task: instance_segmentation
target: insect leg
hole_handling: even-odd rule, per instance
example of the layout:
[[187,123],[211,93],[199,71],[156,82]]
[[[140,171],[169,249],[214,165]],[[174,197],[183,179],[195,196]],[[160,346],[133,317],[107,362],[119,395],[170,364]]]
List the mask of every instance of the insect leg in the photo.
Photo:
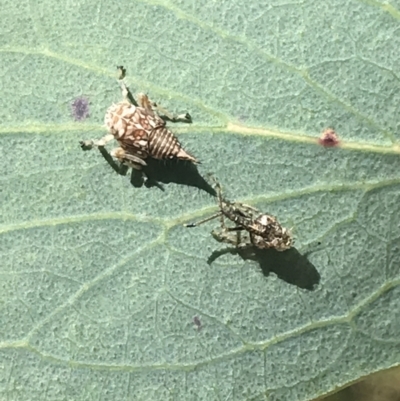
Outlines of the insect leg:
[[142,93],[139,93],[137,96],[138,100],[137,101],[139,106],[143,108],[149,113],[153,115],[154,114],[153,103],[146,94]]
[[222,192],[221,187],[219,183],[215,177],[210,173],[209,172],[208,177],[214,182],[217,194],[218,201],[218,205],[220,210],[219,214],[220,216],[220,222],[221,226],[225,231],[226,227],[225,222],[224,217],[225,219],[224,210],[224,200],[222,196]]
[[216,179],[212,174],[209,174],[209,176],[214,182],[217,194],[219,208],[220,210],[220,221],[221,227],[225,230],[226,230],[224,210],[224,206],[223,204],[224,200],[223,200],[221,187],[219,183]]
[[175,123],[178,122],[188,123],[192,123],[192,118],[189,113],[184,113],[176,115],[170,113],[165,109],[158,105],[154,103],[153,105],[162,120],[171,122]]
[[238,240],[237,242],[237,238],[236,234],[235,236],[230,235],[226,230],[222,229],[223,230],[213,230],[211,233],[211,234],[215,240],[219,241],[217,242],[222,242],[237,246]]
[[147,163],[142,159],[138,157],[131,154],[125,154],[125,159],[126,159],[132,162],[143,166],[147,166]]
[[90,150],[94,147],[103,147],[109,142],[114,139],[114,136],[112,134],[108,134],[99,140],[92,140],[80,141],[81,148],[84,150]]
[[231,233],[235,232],[236,235],[235,236],[236,239],[234,244],[235,246],[239,246],[240,245],[242,241],[242,237],[241,235],[244,230],[245,230],[244,227],[240,226],[236,225],[238,226],[230,227],[223,227],[224,231],[225,231],[227,236],[229,236],[229,233]]
[[237,248],[242,249],[247,248],[252,245],[249,239],[245,239],[241,237],[241,232],[243,231],[236,231],[236,235],[232,235],[233,233],[226,230],[227,229],[224,229],[220,230],[213,230],[211,233],[214,239],[215,239],[219,242],[229,243],[227,244],[233,245]]
[[186,114],[181,114],[174,116],[169,116],[162,114],[158,116],[165,121],[173,122],[174,123],[179,122],[192,124],[192,118],[189,113],[184,113]]
[[225,227],[225,230],[230,232],[233,231],[241,231],[245,230],[245,228],[241,226],[235,226],[233,227]]
[[176,115],[172,114],[154,102],[152,102],[146,94],[141,93],[137,95],[138,101],[139,106],[145,108],[148,112],[153,113],[156,111],[158,116],[165,122],[167,121],[172,122],[177,122],[192,123],[192,119],[189,113],[182,114]]
[[217,194],[220,211],[221,210],[223,209],[223,201],[221,185],[220,184],[213,175],[209,174],[209,176],[214,182]]
[[126,70],[123,66],[119,66],[117,67],[118,73],[118,80],[120,84],[122,95],[125,101],[127,101],[137,107],[139,106],[139,105],[133,96],[126,84],[124,80],[126,74]]
[[99,147],[98,149],[102,155],[111,167],[120,175],[126,176],[129,167],[120,162],[116,163],[111,154],[103,147]]
[[196,227],[204,223],[221,216],[221,214],[223,213],[219,212],[206,218],[195,223],[184,224],[185,227],[189,228]]
[[[147,163],[142,159],[132,154],[126,152],[123,148],[119,147],[112,150],[110,153],[111,156],[119,160],[120,163],[132,168],[136,170],[142,170],[142,166],[147,166]],[[101,149],[103,148],[98,148]]]

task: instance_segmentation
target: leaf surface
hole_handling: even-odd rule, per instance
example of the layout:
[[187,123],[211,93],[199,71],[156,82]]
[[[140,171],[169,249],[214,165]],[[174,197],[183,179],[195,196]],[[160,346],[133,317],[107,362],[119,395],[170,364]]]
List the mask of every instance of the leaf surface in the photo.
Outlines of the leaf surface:
[[[2,92],[0,100],[1,196],[0,235],[1,268],[0,315],[0,394],[8,400],[110,399],[115,400],[310,400],[373,372],[399,364],[400,254],[399,40],[400,3],[370,0],[321,2],[313,0],[297,2],[143,1],[98,2],[93,0],[58,2],[44,1],[37,4],[29,1],[3,2],[0,29]],[[132,91],[143,91],[168,110],[191,113],[194,124],[170,126],[186,148],[202,161],[199,173],[213,172],[221,182],[227,198],[248,203],[277,216],[284,226],[293,227],[298,255],[287,265],[302,278],[298,260],[308,261],[320,281],[312,290],[296,284],[272,258],[267,269],[256,262],[227,252],[208,264],[210,255],[224,247],[213,239],[209,232],[219,224],[217,220],[189,230],[181,224],[206,217],[218,209],[215,199],[193,187],[166,183],[164,193],[156,188],[133,188],[128,178],[117,175],[97,151],[81,152],[78,140],[103,137],[105,109],[120,98],[114,66],[124,64]],[[340,147],[328,148],[318,145],[319,134],[331,126],[340,137]]]

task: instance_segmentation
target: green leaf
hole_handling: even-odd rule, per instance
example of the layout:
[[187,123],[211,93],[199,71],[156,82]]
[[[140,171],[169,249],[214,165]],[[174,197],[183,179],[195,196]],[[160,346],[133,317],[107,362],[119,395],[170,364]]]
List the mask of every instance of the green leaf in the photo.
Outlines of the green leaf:
[[[3,1],[0,31],[2,94],[0,101],[1,194],[0,239],[0,398],[10,400],[308,400],[335,390],[370,373],[399,364],[400,258],[399,34],[400,3],[371,0],[222,2],[218,1],[45,1]],[[217,220],[189,230],[181,224],[203,218],[218,209],[215,199],[193,187],[167,183],[164,190],[132,187],[128,178],[116,174],[97,151],[81,152],[78,140],[103,137],[105,109],[122,97],[115,78],[115,65],[125,65],[131,90],[143,91],[168,110],[191,113],[194,124],[171,126],[186,148],[201,160],[200,173],[212,172],[220,179],[227,199],[247,202],[278,217],[283,226],[293,227],[298,255],[291,263],[297,272],[304,253],[321,281],[312,291],[283,278],[273,261],[270,275],[264,275],[257,261],[226,253],[208,265],[210,254],[224,247],[209,235],[219,224]],[[327,127],[335,128],[342,146],[326,149],[316,140]],[[89,99],[89,117],[75,122],[70,104],[81,97]]]

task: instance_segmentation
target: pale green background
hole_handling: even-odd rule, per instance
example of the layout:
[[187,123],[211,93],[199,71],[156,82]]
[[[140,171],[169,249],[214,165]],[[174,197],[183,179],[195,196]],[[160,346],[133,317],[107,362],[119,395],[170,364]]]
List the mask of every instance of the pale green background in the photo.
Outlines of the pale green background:
[[[6,400],[253,400],[307,400],[322,395],[374,371],[396,365],[400,362],[400,188],[399,117],[400,105],[399,56],[400,1],[253,1],[46,1],[0,1],[0,71],[1,75],[0,118],[1,179],[0,190],[0,398]],[[98,152],[81,152],[78,140],[102,137],[105,109],[121,97],[115,78],[115,65],[125,65],[132,90],[148,92],[149,96],[174,112],[190,111],[195,124],[174,128],[185,147],[201,160],[200,173],[215,172],[229,198],[245,201],[276,215],[285,226],[293,227],[299,252],[322,242],[309,257],[322,279],[315,291],[302,290],[272,275],[264,278],[257,264],[228,254],[208,266],[207,257],[221,246],[208,234],[218,221],[188,231],[181,224],[207,215],[217,208],[214,199],[192,187],[168,184],[165,191],[132,188],[127,177],[117,176]],[[325,149],[314,141],[326,127],[334,127],[343,142],[344,149]],[[70,105],[81,94],[90,99],[90,117],[80,124],[72,119]],[[196,332],[192,317],[199,316],[204,328]],[[235,129],[229,125],[241,123],[246,129]]]

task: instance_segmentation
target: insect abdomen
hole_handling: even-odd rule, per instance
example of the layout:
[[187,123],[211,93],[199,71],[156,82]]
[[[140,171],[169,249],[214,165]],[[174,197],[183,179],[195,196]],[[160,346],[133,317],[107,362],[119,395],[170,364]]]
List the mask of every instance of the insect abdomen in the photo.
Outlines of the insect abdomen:
[[177,158],[183,160],[187,160],[195,163],[199,162],[193,156],[188,153],[182,148],[180,143],[173,133],[164,126],[160,126],[162,127],[157,127],[150,132],[148,143],[148,151],[150,156],[156,159],[168,159]]

